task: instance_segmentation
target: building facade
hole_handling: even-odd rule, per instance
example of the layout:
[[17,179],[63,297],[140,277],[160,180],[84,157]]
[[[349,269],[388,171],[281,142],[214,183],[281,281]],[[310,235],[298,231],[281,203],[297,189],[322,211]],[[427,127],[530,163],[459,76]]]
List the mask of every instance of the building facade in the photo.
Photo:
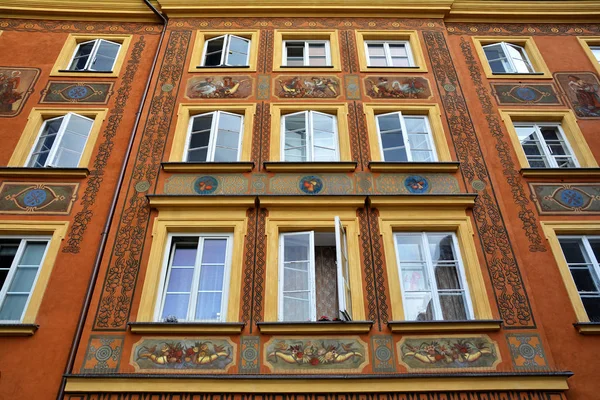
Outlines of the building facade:
[[465,0],[303,3],[289,1],[216,3],[186,0],[101,0],[88,5],[74,0],[8,0],[0,5],[0,324],[0,391],[6,399],[289,399],[471,399],[586,400],[596,398],[600,323],[600,137],[600,46],[600,1],[469,1]]

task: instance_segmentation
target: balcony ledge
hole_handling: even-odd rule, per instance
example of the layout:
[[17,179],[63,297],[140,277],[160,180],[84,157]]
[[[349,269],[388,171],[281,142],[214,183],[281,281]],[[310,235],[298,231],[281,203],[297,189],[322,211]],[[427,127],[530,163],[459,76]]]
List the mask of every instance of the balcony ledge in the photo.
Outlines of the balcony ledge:
[[166,322],[130,322],[128,324],[131,332],[141,334],[225,334],[230,335],[240,334],[246,324],[239,322],[219,323],[185,322],[178,323]]
[[88,168],[39,168],[17,167],[0,167],[0,177],[31,178],[86,178],[90,172]]
[[279,375],[273,374],[251,375],[212,375],[158,374],[147,375],[141,374],[105,374],[83,375],[66,375],[66,393],[107,392],[151,392],[224,393],[305,393],[309,391],[313,393],[363,393],[461,391],[467,388],[471,391],[525,391],[529,390],[562,391],[568,390],[567,379],[574,374],[568,371],[554,372],[543,372],[501,373],[497,372],[441,373],[414,373],[375,375],[368,374],[324,375],[321,370],[320,375]]
[[40,325],[34,324],[21,324],[23,323],[6,324],[0,323],[0,336],[32,336],[38,329]]
[[460,164],[459,162],[369,162],[369,169],[373,172],[427,172],[450,173],[458,171]]
[[259,329],[262,334],[361,334],[368,333],[373,325],[373,321],[351,321],[347,322],[341,321],[319,321],[315,322],[258,322],[257,324]]
[[568,178],[600,178],[600,168],[524,168],[519,171],[523,177],[542,178],[548,178],[561,179]]
[[472,332],[482,332],[497,331],[501,329],[502,324],[502,320],[468,320],[464,321],[392,321],[388,322],[388,326],[393,333],[423,333]]
[[319,172],[354,172],[357,166],[357,162],[351,161],[342,161],[340,162],[264,162],[263,167],[269,172],[302,172],[306,173]]
[[254,167],[254,162],[248,162],[164,162],[161,164],[163,171],[175,173],[219,173],[223,172],[234,173],[238,173],[251,172]]
[[600,323],[598,322],[578,322],[580,323],[575,323],[573,324],[580,334],[585,335],[599,335],[600,333]]

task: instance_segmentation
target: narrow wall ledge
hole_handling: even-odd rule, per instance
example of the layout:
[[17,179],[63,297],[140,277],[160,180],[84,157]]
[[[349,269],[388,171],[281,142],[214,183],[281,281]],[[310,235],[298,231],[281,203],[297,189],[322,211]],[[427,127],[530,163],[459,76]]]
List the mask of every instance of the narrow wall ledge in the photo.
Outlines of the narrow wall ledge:
[[467,320],[463,321],[389,321],[388,326],[393,333],[435,333],[458,332],[482,332],[497,331],[501,329],[502,324],[502,320]]
[[251,172],[254,167],[254,162],[248,162],[164,162],[161,164],[163,171],[177,173],[217,173],[221,172],[236,173]]
[[357,166],[357,162],[351,161],[341,161],[339,162],[264,162],[263,165],[268,172],[302,172],[306,173],[319,172],[354,172]]
[[573,324],[580,334],[587,335],[600,335],[600,322],[578,322],[580,323],[575,323]]
[[32,336],[38,329],[40,325],[34,324],[23,324],[19,323],[11,324],[4,324],[0,323],[0,336]]
[[239,322],[211,323],[183,322],[179,323],[163,322],[130,322],[128,324],[131,332],[141,334],[168,334],[172,333],[181,334],[225,334],[229,335],[240,334],[246,323]]
[[17,167],[0,167],[0,177],[31,178],[86,178],[90,172],[88,168],[39,168]]
[[261,333],[266,334],[330,334],[357,334],[368,333],[373,325],[373,321],[318,321],[314,322],[258,322],[257,324]]
[[369,162],[369,169],[373,172],[434,172],[443,173],[447,172],[450,173],[458,171],[460,164],[459,162]]
[[514,390],[523,391],[532,390],[563,391],[568,390],[567,379],[574,374],[569,371],[559,372],[502,373],[491,372],[487,373],[392,374],[380,375],[357,374],[353,375],[277,375],[273,374],[251,375],[205,375],[201,377],[197,375],[169,374],[131,374],[65,375],[67,380],[66,393],[99,392],[136,392],[237,393],[306,393],[308,384],[312,393],[347,393],[461,391],[468,390],[473,391]]
[[600,178],[600,168],[524,168],[519,171],[523,177],[544,178],[562,179],[567,178]]

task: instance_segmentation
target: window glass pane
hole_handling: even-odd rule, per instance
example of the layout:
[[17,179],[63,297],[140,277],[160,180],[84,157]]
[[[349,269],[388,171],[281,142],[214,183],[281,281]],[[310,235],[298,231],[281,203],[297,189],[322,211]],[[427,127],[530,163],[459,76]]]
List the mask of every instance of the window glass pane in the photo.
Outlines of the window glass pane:
[[438,261],[452,261],[456,260],[454,252],[454,246],[453,244],[452,235],[444,234],[440,235],[436,234],[428,234],[427,237],[429,244],[429,248],[431,257],[434,263]]
[[308,161],[308,156],[306,152],[307,139],[306,136],[306,116],[304,112],[299,114],[284,116],[284,125],[285,129],[284,146],[285,151],[284,156],[284,161]]
[[457,294],[440,294],[440,303],[442,310],[443,320],[468,320],[465,303],[463,293],[459,293]]
[[17,267],[14,277],[8,289],[9,292],[24,292],[29,293],[33,285],[36,275],[37,277],[38,268],[33,268]]
[[91,42],[85,43],[80,45],[71,64],[68,69],[73,71],[77,71],[84,70],[90,54],[94,46],[95,40]]
[[416,263],[404,262],[400,261],[401,272],[402,286],[405,292],[421,292],[430,290],[429,280],[425,266],[425,263]]
[[171,268],[170,270],[168,287],[167,288],[167,292],[184,292],[189,293],[191,290],[191,286],[193,278],[194,271],[193,267],[188,267],[186,268]]
[[410,66],[410,63],[408,58],[398,57],[392,57],[392,66],[397,67],[406,67]]
[[590,46],[590,48],[593,54],[596,59],[596,60],[600,62],[600,47],[598,46]]
[[210,263],[223,264],[225,263],[227,244],[227,239],[205,239],[204,242],[202,258],[202,264]]
[[336,139],[337,139],[335,134],[330,132],[314,131],[313,137],[314,141],[314,146],[319,147],[327,148],[335,150],[336,146]]
[[192,132],[199,132],[208,131],[212,128],[211,127],[213,115],[212,113],[210,114],[199,116],[197,116],[193,118],[192,128]]
[[34,148],[31,159],[28,164],[29,167],[44,167],[46,164],[48,155],[56,139],[57,134],[64,119],[64,117],[58,118],[46,121]]
[[421,235],[405,235],[395,234],[398,253],[398,258],[399,256],[401,262],[424,261],[425,258],[422,247]]
[[0,320],[20,320],[22,315],[29,296],[28,294],[7,294],[2,305],[0,309]]
[[490,45],[484,46],[484,52],[488,60],[490,67],[494,73],[500,73],[513,72],[511,67],[507,59],[507,55],[505,54],[501,44],[494,44]]
[[589,240],[590,246],[597,262],[599,262],[600,260],[600,238],[590,238]]
[[335,149],[331,149],[319,147],[315,147],[314,150],[314,161],[317,162],[331,162],[338,161],[338,158],[337,158]]
[[286,65],[293,66],[300,66],[304,65],[304,42],[286,42],[285,47],[286,45],[287,54],[286,61]]
[[396,114],[390,114],[388,115],[383,115],[377,116],[377,119],[379,126],[380,131],[390,131],[401,130],[401,126],[399,116]]
[[560,238],[559,241],[564,255],[566,260],[568,264],[577,263],[589,263],[590,261],[585,253],[581,239],[572,239]]
[[592,271],[587,267],[579,268],[575,268],[571,267],[570,271],[578,291],[581,292],[594,292],[598,291],[598,287],[595,283],[595,280]]
[[435,274],[437,285],[438,290],[452,289],[462,289],[458,272],[456,265],[439,264],[434,267],[435,269]]
[[75,114],[71,114],[66,127],[58,148],[55,159],[52,163],[53,165],[63,167],[77,167],[93,124],[93,120]]
[[284,273],[283,282],[284,280],[283,290],[284,292],[295,291],[304,291],[309,290],[309,270],[310,262],[286,262],[284,265]]
[[92,63],[90,69],[97,71],[111,71],[120,48],[120,45],[118,44],[106,41],[101,41],[95,59]]
[[384,44],[380,44],[371,43],[367,44],[368,52],[369,56],[385,56],[384,48]]
[[247,40],[242,39],[231,35],[230,40],[229,50],[235,52],[239,53],[248,54],[248,51],[250,42]]
[[192,150],[188,151],[188,156],[187,161],[190,162],[202,162],[207,161],[207,148],[200,148],[202,149]]
[[222,291],[223,287],[224,269],[224,265],[203,265],[201,269],[200,278],[200,282],[199,289],[202,291]]
[[414,133],[428,133],[428,131],[425,119],[427,117],[404,116],[404,120],[407,131],[409,134]]
[[238,151],[237,149],[233,149],[223,148],[217,147],[215,150],[214,161],[217,162],[233,162],[238,161]]
[[[582,300],[584,307],[591,322],[600,322],[600,297],[594,296],[595,297],[582,296]],[[1,320],[1,315],[0,318]]]
[[369,66],[377,67],[378,66],[387,66],[387,59],[384,57],[370,57],[370,62]]
[[179,320],[187,320],[187,313],[189,302],[190,294],[166,294],[165,301],[163,311],[160,319],[164,319],[170,316],[175,316]]
[[293,261],[308,261],[310,257],[310,236],[307,232],[306,234],[301,234],[287,235],[283,236],[284,246],[284,262]]
[[206,47],[206,51],[205,55],[204,66],[216,66],[221,65],[221,58],[223,50],[225,37],[218,37],[220,38],[215,38],[207,41],[205,45]]
[[517,70],[513,72],[528,73],[533,72],[533,68],[530,66],[526,56],[525,51],[522,47],[510,44],[507,44],[507,48],[510,56],[516,69]]
[[325,43],[309,43],[309,55],[310,57],[317,56],[325,56],[326,54],[326,48]]
[[434,320],[433,302],[431,293],[409,293],[404,296],[404,303],[405,319],[408,321],[429,321]]
[[299,293],[288,293],[283,296],[283,321],[307,321],[311,319],[310,310],[310,302],[309,298],[310,294],[307,292],[301,292]]
[[231,66],[246,66],[247,64],[246,60],[247,60],[247,54],[233,53],[230,52],[227,56],[227,64]]
[[[395,131],[397,132],[389,131],[383,131],[381,134],[381,139],[383,150],[388,149],[401,147],[403,150],[405,146],[404,139],[401,131]],[[385,161],[393,161],[387,159]],[[405,159],[407,157],[401,157]],[[402,151],[405,153],[405,150]]]
[[0,290],[2,289],[6,281],[6,279],[8,275],[9,270],[7,269],[0,269]]
[[207,147],[209,142],[210,136],[210,131],[206,131],[202,132],[196,133],[191,133],[189,149],[194,149],[202,147]]
[[312,113],[313,125],[313,129],[315,130],[329,132],[335,132],[334,123],[335,117],[329,115],[325,115],[317,113]]
[[[175,253],[173,257],[172,266],[194,266],[196,258],[197,252],[197,243],[192,242],[190,243],[177,243],[175,249]],[[175,238],[172,240],[175,242]]]
[[405,44],[395,43],[391,43],[389,44],[390,54],[394,57],[408,57],[408,56]]
[[220,320],[221,316],[221,310],[222,292],[199,292],[197,299],[195,319],[197,321],[216,321]]
[[33,242],[31,241],[26,244],[21,260],[19,261],[19,265],[36,266],[40,265],[48,242]]

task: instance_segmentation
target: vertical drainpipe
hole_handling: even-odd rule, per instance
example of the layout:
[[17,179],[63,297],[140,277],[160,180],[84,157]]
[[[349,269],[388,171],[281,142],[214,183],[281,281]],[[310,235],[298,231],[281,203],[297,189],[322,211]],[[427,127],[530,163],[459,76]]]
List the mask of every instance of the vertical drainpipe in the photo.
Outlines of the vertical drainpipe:
[[113,197],[105,225],[101,235],[101,241],[95,259],[94,265],[81,311],[76,331],[72,343],[69,355],[57,397],[57,400],[63,400],[65,389],[67,376],[72,372],[73,366],[87,317],[92,296],[97,280],[108,236],[113,219],[120,192],[122,187],[127,166],[139,126],[143,109],[145,105],[154,73],[157,65],[159,55],[166,32],[168,23],[168,18],[160,12],[151,4],[149,0],[142,0],[163,23],[163,27],[145,87],[136,116],[123,162],[121,168]]

